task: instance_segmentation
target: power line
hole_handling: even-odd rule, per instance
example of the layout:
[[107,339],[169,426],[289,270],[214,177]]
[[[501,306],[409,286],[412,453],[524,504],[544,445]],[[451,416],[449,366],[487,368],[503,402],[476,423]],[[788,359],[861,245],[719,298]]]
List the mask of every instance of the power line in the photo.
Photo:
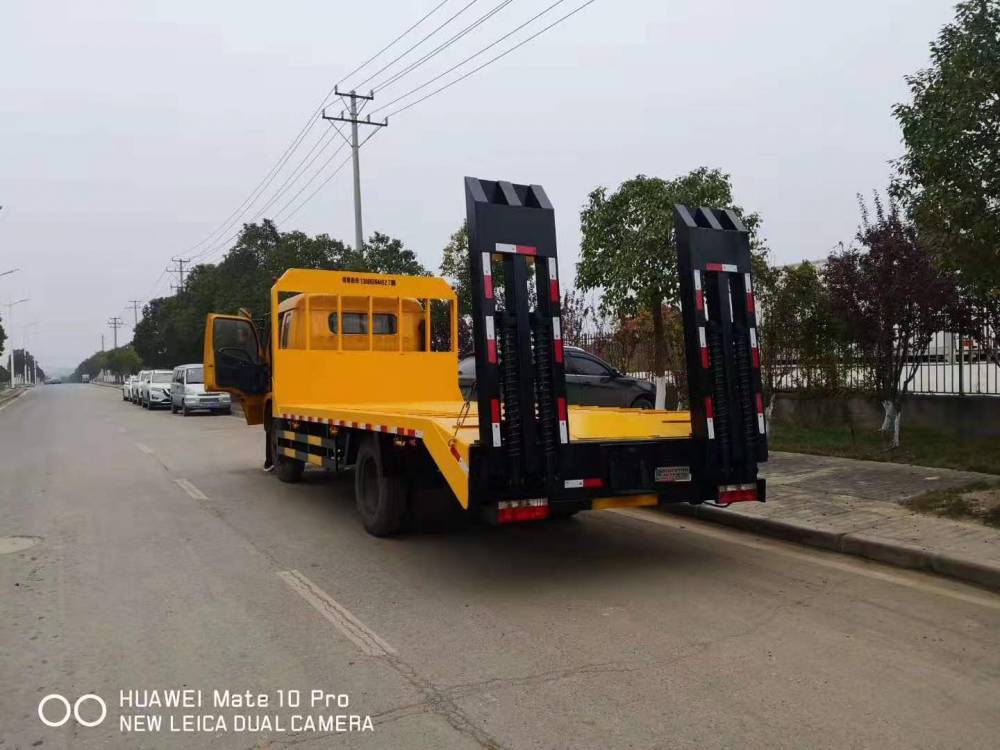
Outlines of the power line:
[[[324,187],[340,172],[350,159],[349,157],[340,163],[334,171],[325,179],[292,211],[282,220],[289,220],[300,210],[315,197],[318,193]],[[382,131],[381,129],[373,131],[360,145],[359,148],[364,146],[369,140]]]
[[[345,145],[342,144],[327,158],[305,183],[271,218],[276,221],[284,209],[312,184],[319,175],[336,157],[343,149]],[[226,240],[221,243],[214,246],[210,255],[205,258],[203,262],[208,262],[228,250],[231,243],[239,237],[242,232],[242,227],[230,235]],[[260,219],[261,211],[251,219],[251,223]]]
[[[333,134],[329,131],[323,133],[313,146],[299,162],[282,184],[271,197],[257,212],[251,219],[250,223],[254,222],[262,216],[283,194],[286,190],[288,185],[296,183],[306,169],[326,150],[333,141]],[[214,242],[205,249],[191,257],[192,261],[197,260],[218,250],[219,245]],[[323,142],[322,146],[317,153],[316,148]],[[242,227],[236,231],[237,236]],[[316,152],[315,157],[309,158]]]
[[341,78],[327,93],[313,112],[308,116],[305,124],[268,172],[240,205],[220,224],[200,241],[191,246],[184,254],[188,254],[205,244],[213,242],[226,232],[271,183],[292,154],[316,123],[316,119],[321,113],[323,108],[335,93],[336,87],[364,68],[393,46],[449,1],[442,0],[423,16],[373,55]]
[[512,2],[514,0],[504,0],[475,21],[429,52],[400,71],[392,75],[384,81],[373,86],[373,90],[377,92],[393,84],[465,36]]
[[[491,64],[501,59],[582,10],[596,0],[587,0],[583,4],[506,50],[443,86],[436,89],[424,96],[391,112],[388,116],[392,117],[426,100],[475,74]],[[530,19],[467,58],[429,80],[373,111],[373,113],[383,110],[421,90],[487,51],[564,2],[566,0],[557,0]]]
[[386,70],[422,44],[477,2],[479,0],[471,0],[468,3],[417,42],[366,79],[360,83],[353,86],[354,89],[360,89],[370,81],[380,75]]

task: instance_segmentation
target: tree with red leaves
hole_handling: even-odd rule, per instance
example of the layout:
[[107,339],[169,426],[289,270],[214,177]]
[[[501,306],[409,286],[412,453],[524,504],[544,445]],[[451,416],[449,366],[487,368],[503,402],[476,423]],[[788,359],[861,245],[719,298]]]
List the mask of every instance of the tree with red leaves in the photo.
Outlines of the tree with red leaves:
[[886,207],[877,193],[874,199],[874,217],[859,194],[862,223],[856,236],[857,244],[829,257],[824,274],[834,313],[846,326],[849,337],[855,344],[857,357],[868,372],[885,411],[885,418],[881,429],[891,449],[898,447],[902,406],[919,365],[918,356],[926,350],[934,334],[947,328],[955,322],[958,311],[956,286],[952,278],[935,267],[930,254],[921,246],[914,225],[903,216],[893,201]]

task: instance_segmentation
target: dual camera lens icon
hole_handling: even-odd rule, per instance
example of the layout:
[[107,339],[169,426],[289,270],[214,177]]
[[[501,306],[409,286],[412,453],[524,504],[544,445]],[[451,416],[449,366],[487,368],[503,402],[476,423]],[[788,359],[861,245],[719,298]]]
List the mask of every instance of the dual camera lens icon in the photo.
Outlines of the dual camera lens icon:
[[[38,703],[38,715],[43,724],[50,727],[60,727],[67,723],[72,715],[79,725],[86,727],[95,727],[103,722],[107,714],[107,705],[101,697],[92,693],[82,695],[71,705],[68,699],[62,695],[53,693],[46,696]],[[81,705],[86,705],[87,702],[95,702],[101,711],[97,719],[91,720],[84,719],[80,712]],[[61,710],[54,707],[46,711],[46,705],[53,702],[62,706]],[[61,717],[56,720],[49,717],[54,714],[58,717],[61,712]]]

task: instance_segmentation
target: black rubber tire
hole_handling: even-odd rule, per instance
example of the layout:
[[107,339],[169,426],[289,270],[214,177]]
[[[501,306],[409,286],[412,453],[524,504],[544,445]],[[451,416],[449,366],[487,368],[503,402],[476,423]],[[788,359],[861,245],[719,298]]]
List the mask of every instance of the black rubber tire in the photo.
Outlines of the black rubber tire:
[[392,454],[392,448],[381,441],[377,435],[369,435],[362,443],[358,451],[355,469],[355,487],[356,505],[364,526],[369,533],[378,537],[390,536],[399,533],[402,527],[406,509],[406,491],[402,476]]
[[637,409],[645,409],[652,410],[654,407],[654,402],[648,398],[643,396],[640,396],[633,401],[630,408]]
[[271,441],[272,457],[274,468],[274,473],[282,483],[295,483],[301,480],[305,467],[304,462],[281,455],[277,437],[277,431],[274,419],[271,419],[268,437]]

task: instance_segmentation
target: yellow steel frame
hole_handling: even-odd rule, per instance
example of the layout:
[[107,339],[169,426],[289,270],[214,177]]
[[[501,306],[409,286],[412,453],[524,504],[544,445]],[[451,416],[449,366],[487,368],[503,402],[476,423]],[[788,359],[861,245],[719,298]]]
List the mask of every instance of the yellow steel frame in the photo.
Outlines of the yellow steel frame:
[[[478,440],[478,419],[474,403],[465,418],[460,420],[463,402],[457,380],[457,300],[454,291],[440,278],[292,269],[281,276],[271,289],[271,320],[272,412],[277,416],[346,425],[377,431],[381,425],[417,432],[463,508],[469,505],[468,473],[470,446]],[[689,413],[571,406],[569,416],[571,440],[659,439],[691,437]],[[372,347],[373,325],[368,325],[369,343],[367,350],[344,350],[344,297],[368,297],[368,311],[371,316],[375,299],[396,298],[400,343],[394,350],[380,350]],[[431,305],[424,306],[424,351],[402,351],[403,299],[448,301],[451,312],[451,351],[431,352]],[[337,295],[337,348],[311,349],[309,295]],[[279,310],[281,297],[296,293],[305,295],[305,347],[280,349]],[[655,495],[634,498],[603,498],[593,503],[595,508],[655,503]]]

